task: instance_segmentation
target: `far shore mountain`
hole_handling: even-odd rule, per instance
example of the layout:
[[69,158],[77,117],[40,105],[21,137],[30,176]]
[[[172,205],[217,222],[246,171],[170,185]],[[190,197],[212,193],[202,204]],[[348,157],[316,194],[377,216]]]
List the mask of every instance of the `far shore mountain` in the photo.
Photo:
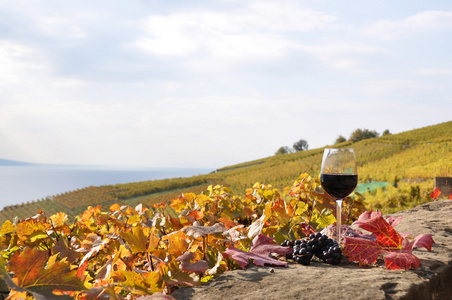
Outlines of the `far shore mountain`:
[[0,166],[26,166],[33,165],[32,163],[17,161],[2,159],[0,157]]

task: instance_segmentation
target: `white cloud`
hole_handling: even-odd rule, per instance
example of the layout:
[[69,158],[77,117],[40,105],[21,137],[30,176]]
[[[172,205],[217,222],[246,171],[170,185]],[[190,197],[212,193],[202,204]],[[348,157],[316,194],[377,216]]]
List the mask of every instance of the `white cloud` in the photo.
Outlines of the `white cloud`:
[[36,19],[36,25],[39,30],[46,35],[50,37],[59,38],[66,38],[81,39],[87,37],[87,32],[80,26],[78,22],[67,18],[59,17],[50,17],[38,16]]
[[324,62],[331,68],[345,70],[351,70],[355,69],[360,70],[360,63],[369,57],[378,57],[385,56],[389,54],[386,50],[360,43],[333,43],[331,44],[323,45],[319,46],[305,45],[299,47],[300,49],[305,51]]
[[368,81],[362,84],[362,89],[364,93],[373,96],[382,96],[390,94],[396,92],[412,92],[416,91],[425,90],[427,87],[420,85],[417,81],[410,79],[396,78],[398,79],[384,79]]
[[445,76],[452,75],[452,68],[422,68],[417,70],[413,73],[416,75],[427,76]]
[[405,36],[413,34],[422,33],[434,30],[438,30],[444,28],[452,28],[452,11],[425,11],[403,19],[395,21],[383,20],[376,22],[368,28],[365,28],[363,32],[366,34],[384,39],[394,39],[400,36]]
[[4,40],[0,40],[0,86],[7,86],[13,83],[22,83],[24,79],[23,75],[30,73],[39,73],[46,69],[46,63],[42,54],[28,46],[10,41]]
[[[140,164],[150,166],[197,166],[216,167],[271,155],[282,145],[304,138],[315,148],[334,141],[338,134],[346,135],[358,127],[374,129],[406,130],[412,118],[431,124],[451,118],[446,108],[450,89],[449,41],[439,37],[450,27],[448,11],[420,11],[405,19],[397,13],[401,5],[385,0],[373,19],[382,20],[363,30],[374,35],[365,37],[355,25],[369,20],[365,14],[358,17],[353,13],[359,9],[346,4],[328,5],[323,1],[269,1],[263,0],[239,1],[220,0],[201,3],[161,1],[101,2],[83,1],[69,4],[52,0],[28,5],[23,2],[7,2],[0,13],[0,157],[39,162],[123,164]],[[440,109],[425,114],[423,97],[431,96],[431,90],[436,92],[427,105]],[[407,38],[400,43],[388,43],[374,36],[397,37],[403,35]],[[440,34],[430,36],[427,44],[415,34],[427,30]],[[398,7],[391,15],[397,21],[388,21],[387,11],[394,6]],[[387,114],[398,117],[387,121]],[[428,53],[419,50],[423,44]]]
[[264,2],[255,2],[244,9],[232,12],[196,11],[188,13],[176,13],[168,15],[151,15],[144,22],[143,28],[144,32],[133,45],[151,54],[164,55],[187,55],[197,51],[212,57],[227,58],[261,59],[283,54],[289,45],[294,44],[281,34],[287,32],[305,32],[323,28],[337,19],[335,17],[321,12],[308,9],[303,9],[286,3]]

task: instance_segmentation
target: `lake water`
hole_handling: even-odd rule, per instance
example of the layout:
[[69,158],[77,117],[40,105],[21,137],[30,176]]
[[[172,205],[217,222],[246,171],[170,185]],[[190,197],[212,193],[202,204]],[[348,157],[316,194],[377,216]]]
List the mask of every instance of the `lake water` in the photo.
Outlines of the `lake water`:
[[207,169],[142,169],[138,170],[97,168],[82,167],[52,166],[0,166],[0,211],[5,206],[23,203],[29,201],[42,199],[54,195],[90,186],[96,186],[161,179],[183,177],[189,177],[202,174],[206,174],[213,170]]

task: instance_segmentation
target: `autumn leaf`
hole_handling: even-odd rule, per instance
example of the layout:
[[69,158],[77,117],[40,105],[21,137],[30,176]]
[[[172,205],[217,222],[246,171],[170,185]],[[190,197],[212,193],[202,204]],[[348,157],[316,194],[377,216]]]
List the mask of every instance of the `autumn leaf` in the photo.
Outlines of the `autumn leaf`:
[[120,232],[119,234],[124,241],[126,241],[132,252],[146,252],[148,247],[148,241],[150,233],[150,228],[148,227],[133,227],[131,231],[132,232]]
[[185,207],[187,202],[185,198],[182,196],[179,197],[174,199],[172,199],[170,206],[172,208],[177,212],[178,212],[182,211]]
[[289,247],[285,247],[275,244],[275,240],[273,238],[260,234],[254,238],[251,245],[250,252],[251,252],[266,256],[270,255],[270,253],[274,253],[283,255],[292,253],[292,249]]
[[229,229],[234,227],[238,225],[232,220],[227,219],[223,218],[219,218],[218,221],[219,221],[225,225],[226,229]]
[[227,258],[229,257],[233,259],[244,269],[250,262],[251,259],[255,265],[264,266],[264,265],[281,266],[287,267],[288,263],[269,257],[269,253],[285,254],[289,254],[293,251],[288,247],[283,247],[272,243],[274,239],[261,234],[257,236],[253,239],[252,246],[249,252],[244,251],[235,247],[229,247],[222,255]]
[[67,215],[64,213],[60,212],[51,216],[50,217],[51,222],[52,220],[52,225],[55,227],[63,226],[65,221],[69,220],[68,219]]
[[441,193],[441,191],[439,187],[436,187],[432,192],[430,195],[431,198],[436,199],[438,198]]
[[121,285],[127,288],[131,289],[135,292],[139,294],[150,294],[162,291],[162,277],[158,271],[147,272],[125,271],[117,271],[116,274],[121,277],[125,277],[125,280],[121,281]]
[[366,211],[359,216],[358,220],[352,224],[355,225],[367,231],[374,233],[376,236],[376,241],[379,245],[383,245],[385,248],[396,249],[401,249],[402,245],[403,237],[382,217],[382,213],[379,211],[374,212],[372,211]]
[[0,236],[2,236],[6,234],[14,232],[16,230],[16,226],[11,222],[12,221],[6,220],[2,225],[0,229]]
[[203,274],[208,268],[208,263],[204,260],[199,260],[195,262],[191,262],[195,259],[195,254],[192,252],[187,252],[179,257],[175,260],[181,263],[180,267],[182,271],[187,272],[191,272]]
[[420,260],[411,252],[414,247],[423,247],[430,251],[434,242],[430,234],[423,234],[416,237],[412,242],[408,242],[407,237],[404,237],[395,230],[391,224],[397,224],[402,219],[389,219],[389,222],[385,220],[380,211],[374,212],[370,211],[362,214],[357,221],[352,224],[361,228],[374,234],[372,237],[364,235],[357,237],[344,236],[344,244],[343,253],[351,261],[355,261],[365,265],[375,263],[380,255],[384,255],[386,268],[391,270],[400,269],[418,268],[420,264]]
[[66,258],[66,260],[70,263],[74,263],[79,256],[77,252],[73,249],[66,239],[62,238],[60,238],[55,244],[52,249],[52,253],[57,254],[59,254],[61,258]]
[[255,237],[262,233],[265,221],[265,214],[263,214],[260,218],[254,221],[248,228],[248,236],[250,239]]
[[17,235],[21,241],[27,241],[34,242],[40,239],[45,239],[47,236],[46,231],[50,228],[50,224],[37,221],[36,219],[30,218],[29,219],[22,221],[16,225],[16,231]]
[[188,246],[187,237],[182,231],[177,231],[168,234],[162,237],[162,241],[167,241],[168,245],[167,249],[169,254],[173,254],[177,256],[181,255],[184,253]]
[[200,211],[196,210],[191,211],[188,215],[189,216],[193,217],[197,220],[200,220],[204,218],[204,215],[205,207],[202,207]]
[[12,288],[21,291],[25,290],[33,294],[36,299],[71,299],[66,296],[53,294],[53,290],[64,291],[80,291],[86,289],[81,279],[77,277],[77,270],[70,270],[70,265],[66,260],[56,261],[55,258],[49,258],[48,252],[39,250],[36,248],[25,248],[21,253],[17,252],[12,255],[9,261],[8,268],[8,272],[14,273],[14,278],[12,279],[6,274],[4,269],[2,270],[3,276],[8,281]]

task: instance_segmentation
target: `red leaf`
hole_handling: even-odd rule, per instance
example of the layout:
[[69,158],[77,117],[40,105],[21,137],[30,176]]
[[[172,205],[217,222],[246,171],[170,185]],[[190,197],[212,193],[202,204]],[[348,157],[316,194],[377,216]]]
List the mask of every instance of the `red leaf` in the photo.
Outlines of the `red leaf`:
[[432,192],[430,195],[431,198],[436,199],[438,198],[441,193],[441,191],[439,187],[436,187]]
[[387,269],[392,270],[401,269],[403,265],[403,269],[408,269],[412,267],[416,269],[419,268],[420,264],[420,260],[413,254],[408,250],[402,250],[398,252],[396,251],[392,252],[385,257],[385,265]]
[[364,237],[344,237],[344,247],[343,251],[344,255],[348,257],[350,261],[356,261],[362,264],[371,264],[375,262],[380,254],[385,255],[385,263],[388,270],[401,269],[418,268],[420,264],[419,260],[415,255],[411,253],[413,247],[423,247],[430,251],[434,242],[430,234],[423,234],[416,237],[411,243],[394,229],[392,225],[400,223],[401,218],[388,218],[386,221],[382,216],[381,212],[374,212],[370,211],[362,214],[354,224],[365,230],[369,231],[375,234],[376,240],[367,239]]
[[415,247],[421,247],[426,248],[430,253],[432,245],[434,242],[431,234],[420,234],[422,235],[418,235],[413,241],[414,242],[409,243],[407,247],[403,248],[407,250],[411,250]]
[[450,194],[448,198],[448,199],[452,199],[452,194]]
[[352,237],[344,237],[344,243],[345,245],[343,251],[344,255],[348,257],[350,261],[357,261],[361,264],[368,265],[374,263],[383,250],[380,246],[377,245],[375,241],[367,239]]
[[390,248],[401,249],[402,245],[403,237],[382,217],[382,213],[378,211],[374,212],[370,211],[371,212],[365,212],[361,214],[357,221],[352,224],[359,227],[376,235],[376,242],[380,245],[385,248]]
[[274,244],[272,244],[275,240],[262,234],[260,234],[253,239],[250,251],[251,252],[261,255],[267,256],[271,253],[275,253],[283,255],[292,253],[292,249],[278,245]]
[[392,227],[396,227],[400,222],[403,218],[402,216],[395,218],[391,216],[386,217],[385,219]]
[[316,234],[316,230],[313,228],[314,227],[305,222],[303,222],[299,225],[301,225],[303,233],[307,236],[308,236],[312,233]]
[[251,259],[255,265],[264,266],[264,265],[281,266],[287,267],[288,263],[274,259],[268,256],[270,253],[285,254],[289,254],[293,251],[288,247],[284,247],[274,244],[269,244],[275,240],[265,236],[261,234],[257,236],[253,239],[251,250],[247,252],[234,247],[229,247],[222,255],[227,258],[230,257],[236,261],[243,269],[250,263]]
[[223,254],[224,257],[230,257],[236,261],[243,269],[249,264],[249,260],[252,259],[254,264],[261,266],[268,265],[278,266],[282,266],[287,267],[288,263],[274,259],[270,257],[265,256],[253,253],[254,252],[246,252],[240,249],[230,246]]

